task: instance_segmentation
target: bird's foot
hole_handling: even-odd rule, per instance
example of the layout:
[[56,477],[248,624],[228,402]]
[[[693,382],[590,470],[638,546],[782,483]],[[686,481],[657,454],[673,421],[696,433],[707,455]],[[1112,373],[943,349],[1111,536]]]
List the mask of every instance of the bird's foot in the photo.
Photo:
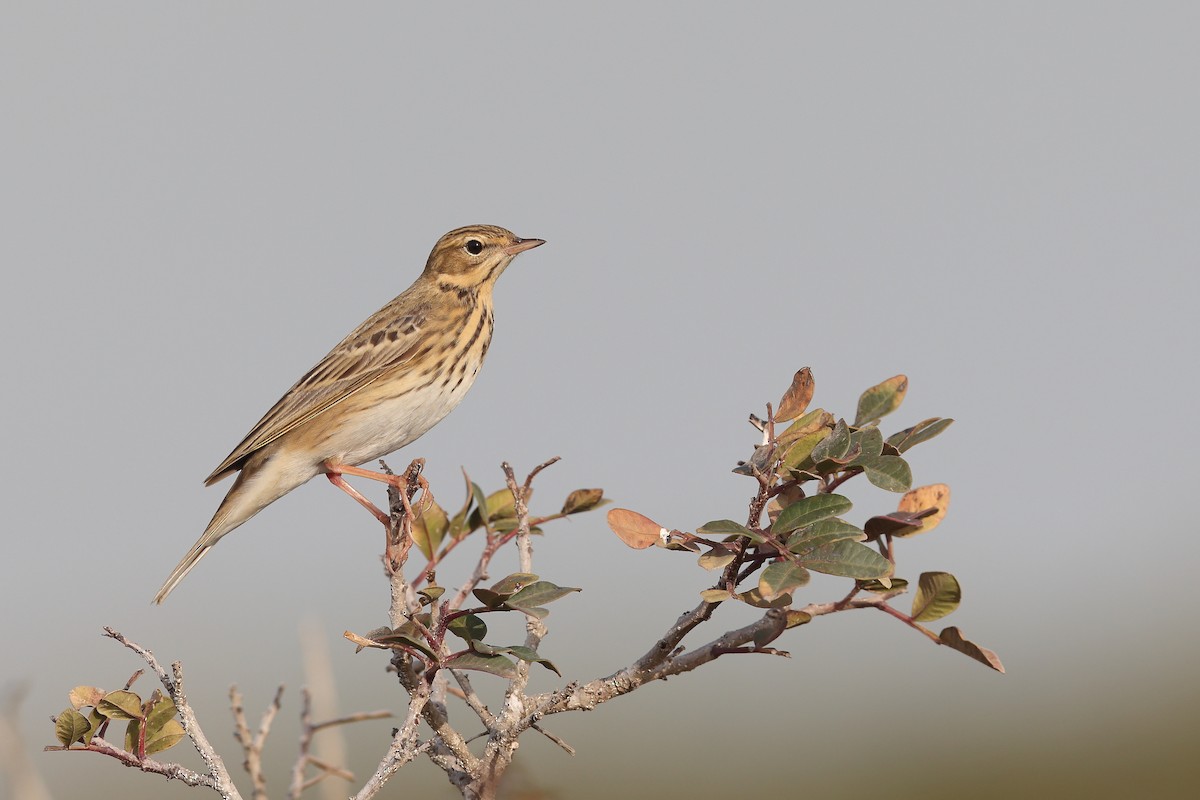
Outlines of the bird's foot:
[[405,511],[409,518],[419,518],[435,503],[428,480],[422,475],[418,474],[416,478],[418,486],[422,493],[415,512],[409,502],[405,486],[406,476],[382,473],[354,466],[326,462],[324,466],[328,478],[334,485],[343,490],[374,515],[385,527],[390,525],[389,516],[382,511],[344,480],[341,475],[352,475],[384,483],[398,490]]

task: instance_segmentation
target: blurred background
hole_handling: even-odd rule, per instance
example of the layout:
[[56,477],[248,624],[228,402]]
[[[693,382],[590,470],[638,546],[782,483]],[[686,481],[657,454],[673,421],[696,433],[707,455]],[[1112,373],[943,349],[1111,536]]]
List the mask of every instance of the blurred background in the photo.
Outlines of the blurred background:
[[[780,639],[793,658],[733,657],[581,715],[561,715],[545,725],[579,750],[572,758],[541,737],[523,739],[512,784],[528,796],[568,798],[785,792],[820,797],[1178,797],[1194,784],[1196,690],[1194,422],[1200,118],[1195,101],[1197,6],[1188,3],[746,4],[720,11],[693,4],[206,4],[10,3],[0,27],[2,328],[7,355],[0,590],[7,634],[0,658],[8,796],[203,797],[91,754],[41,753],[74,684],[119,688],[141,661],[98,634],[108,624],[187,668],[189,697],[231,769],[240,764],[226,702],[236,682],[255,720],[280,682],[288,686],[267,754],[271,788],[282,797],[296,742],[299,686],[312,684],[328,714],[403,706],[381,652],[354,653],[342,631],[365,632],[387,620],[378,525],[322,480],[302,487],[221,542],[160,609],[148,601],[229,488],[200,482],[284,390],[361,320],[411,283],[440,234],[463,223],[496,223],[549,244],[520,258],[500,281],[490,361],[462,407],[390,464],[423,455],[439,500],[457,505],[463,467],[488,490],[500,487],[502,459],[522,472],[554,454],[564,459],[538,480],[533,511],[555,511],[568,490],[601,485],[615,501],[679,529],[743,514],[754,482],[729,471],[758,438],[745,417],[778,399],[799,366],[814,368],[817,405],[849,417],[863,388],[901,372],[911,379],[907,402],[882,425],[889,432],[934,415],[958,420],[945,435],[910,452],[916,484],[950,483],[951,511],[937,532],[901,544],[899,575],[946,569],[961,580],[965,602],[947,621],[1004,659],[1002,676],[876,613],[826,616]],[[595,513],[552,526],[535,551],[539,574],[585,591],[554,604],[544,651],[571,680],[606,675],[641,654],[712,581],[686,555],[626,549]],[[387,748],[391,721],[346,730],[345,760],[362,782]],[[456,796],[438,770],[423,764],[404,771],[383,795]],[[861,480],[847,484],[857,523],[898,500]],[[798,600],[836,600],[843,584],[815,579]],[[745,622],[744,610],[721,607],[708,638]],[[539,670],[535,689],[566,682]],[[197,766],[187,744],[169,754]],[[465,559],[439,573],[461,580]]]

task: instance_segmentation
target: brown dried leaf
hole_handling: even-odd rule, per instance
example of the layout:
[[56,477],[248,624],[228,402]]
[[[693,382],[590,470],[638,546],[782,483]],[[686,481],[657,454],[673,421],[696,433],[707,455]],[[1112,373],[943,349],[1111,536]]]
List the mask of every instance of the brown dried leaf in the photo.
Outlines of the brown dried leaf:
[[795,373],[792,383],[781,399],[775,415],[776,422],[786,422],[804,414],[814,394],[814,381],[810,367],[805,367]]
[[942,643],[980,662],[1001,673],[1006,672],[996,653],[963,638],[959,629],[953,626],[945,629],[938,635]]
[[929,532],[939,524],[946,514],[950,500],[950,487],[945,484],[932,484],[914,489],[906,493],[900,501],[898,511],[914,514],[929,509],[937,509],[935,514],[922,518],[920,527],[910,531],[896,533],[897,536],[909,536]]
[[624,543],[635,549],[645,549],[657,543],[665,530],[662,526],[645,516],[629,509],[617,508],[609,511],[607,517],[608,524],[613,531]]
[[593,509],[603,501],[603,489],[595,488],[593,489],[581,489],[571,492],[566,499],[560,513],[567,514],[573,514]]
[[343,637],[356,644],[356,653],[367,647],[383,649],[389,649],[385,646],[371,639],[365,638],[347,630],[343,633]]

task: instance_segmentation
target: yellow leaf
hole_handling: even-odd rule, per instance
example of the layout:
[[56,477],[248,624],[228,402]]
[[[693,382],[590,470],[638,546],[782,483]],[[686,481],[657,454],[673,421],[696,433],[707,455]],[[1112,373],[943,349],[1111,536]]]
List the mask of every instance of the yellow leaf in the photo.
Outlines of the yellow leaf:
[[909,513],[915,513],[932,508],[938,509],[936,513],[921,520],[922,524],[920,528],[907,533],[897,535],[909,536],[929,532],[939,524],[946,515],[950,499],[950,487],[945,484],[933,484],[916,488],[908,492],[901,498],[898,510]]

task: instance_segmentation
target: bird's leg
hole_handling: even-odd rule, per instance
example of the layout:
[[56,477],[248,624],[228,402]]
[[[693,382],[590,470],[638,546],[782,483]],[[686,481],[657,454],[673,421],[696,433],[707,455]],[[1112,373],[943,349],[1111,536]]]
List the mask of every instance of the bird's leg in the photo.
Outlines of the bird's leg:
[[365,478],[388,484],[402,490],[404,475],[391,475],[362,468],[348,465],[326,462],[324,466],[328,471],[343,474],[347,474]]
[[386,527],[390,525],[390,517],[380,510],[369,500],[349,484],[342,478],[340,469],[334,472],[331,466],[331,471],[327,472],[327,477],[330,482],[349,495],[370,512]]
[[[408,507],[405,483],[406,475],[391,475],[370,470],[364,468],[326,462],[325,466],[331,475],[335,473],[352,475],[385,483],[397,489],[405,501],[406,511],[411,513],[412,509]],[[418,504],[418,511],[414,518],[419,517],[432,505],[433,498],[428,480],[422,475],[417,475],[417,482],[422,492],[422,499]],[[379,511],[375,507],[371,506],[375,513]],[[362,498],[359,494],[356,499]]]

